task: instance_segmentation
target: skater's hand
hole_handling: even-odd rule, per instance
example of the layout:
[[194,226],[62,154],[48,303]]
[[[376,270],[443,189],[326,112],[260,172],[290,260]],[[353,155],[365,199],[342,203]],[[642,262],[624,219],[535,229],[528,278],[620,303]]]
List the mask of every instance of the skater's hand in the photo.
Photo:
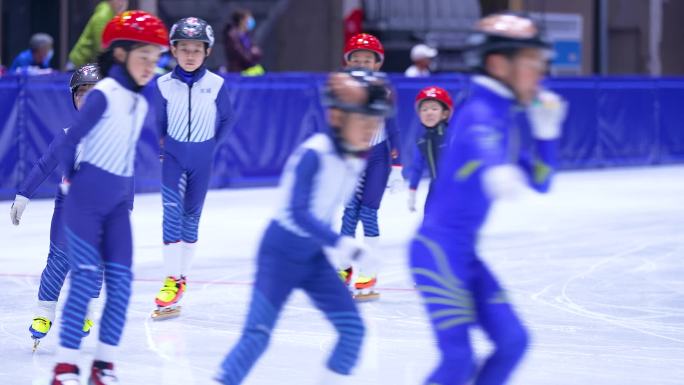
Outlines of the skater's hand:
[[27,197],[17,194],[13,203],[10,210],[10,215],[12,223],[16,226],[19,225],[22,215],[29,201]]
[[353,263],[363,259],[368,253],[368,247],[361,241],[349,236],[341,236],[334,247],[325,247],[324,252],[333,266],[338,267],[351,266]]
[[65,178],[63,178],[62,181],[59,186],[60,190],[63,195],[67,195],[69,191],[70,185],[70,180]]
[[408,190],[408,195],[407,206],[409,210],[409,211],[414,212],[416,211],[416,190],[412,189]]
[[402,191],[405,187],[404,179],[402,173],[403,166],[392,166],[391,172],[389,176],[387,186],[392,194]]
[[482,178],[484,189],[490,199],[495,200],[499,199],[514,200],[524,195],[527,191],[526,177],[521,169],[517,166],[510,164],[504,164],[498,166],[488,167],[484,172]]
[[567,114],[568,104],[560,95],[548,90],[541,90],[535,99],[527,109],[527,113],[531,126],[532,133],[535,138],[541,140],[554,140],[560,137],[563,123]]

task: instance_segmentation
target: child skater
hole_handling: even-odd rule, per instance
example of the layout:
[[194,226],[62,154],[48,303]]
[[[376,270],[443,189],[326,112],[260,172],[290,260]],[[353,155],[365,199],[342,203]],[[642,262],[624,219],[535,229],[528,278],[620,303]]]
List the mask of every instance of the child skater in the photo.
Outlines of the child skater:
[[[391,192],[396,192],[404,185],[399,151],[400,145],[398,128],[394,119],[387,119],[376,135],[372,139],[366,167],[352,199],[345,208],[342,220],[341,234],[354,237],[356,233],[356,229],[359,221],[363,224],[364,240],[369,247],[376,247],[378,243],[380,234],[377,214],[386,188],[389,187]],[[384,48],[380,41],[374,35],[364,33],[352,36],[346,43],[344,50],[344,60],[347,68],[364,68],[371,71],[379,71],[384,61]],[[358,301],[367,301],[379,298],[379,294],[375,289],[377,282],[377,271],[369,266],[356,265],[358,272],[352,272],[352,266],[338,266],[341,278],[349,285],[353,295]],[[349,280],[352,274],[357,278],[353,281]]]
[[445,89],[435,86],[430,86],[421,90],[416,97],[415,107],[424,130],[423,135],[418,139],[410,172],[409,185],[409,195],[407,205],[410,211],[416,211],[416,192],[426,166],[428,167],[431,183],[436,178],[438,161],[445,145],[445,138],[449,121],[453,113],[454,104],[450,95]]
[[[71,285],[62,316],[60,339],[52,385],[80,385],[78,362],[83,324],[91,293],[97,284],[98,266],[105,264],[106,300],[99,328],[99,340],[90,373],[89,385],[101,385],[117,383],[113,365],[123,329],[131,291],[132,239],[129,211],[136,146],[148,109],[147,101],[139,92],[154,77],[156,65],[163,49],[168,48],[168,32],[161,20],[143,11],[126,11],[116,16],[105,26],[102,37],[102,45],[105,50],[97,60],[104,78],[90,91],[75,123],[67,133],[59,155],[66,174],[61,190],[66,194],[64,206],[64,223],[71,269]],[[74,156],[77,145],[82,149],[80,159],[75,163]]]
[[[50,230],[50,245],[46,265],[41,275],[38,293],[38,300],[32,322],[29,328],[34,343],[33,350],[36,350],[40,342],[48,333],[55,319],[57,301],[69,269],[69,264],[66,254],[66,247],[62,222],[64,196],[58,188],[55,201]],[[14,225],[19,225],[24,210],[40,185],[51,175],[58,165],[56,150],[60,147],[65,137],[62,132],[58,134],[49,145],[47,150],[32,168],[27,177],[20,186],[10,210],[10,217]],[[81,108],[86,94],[101,78],[98,67],[94,64],[87,64],[80,67],[72,74],[69,85],[72,103],[77,112]],[[83,331],[86,335],[90,333],[93,322],[89,314],[83,324]],[[93,298],[98,297],[100,289],[102,277],[100,272],[98,276],[99,284],[92,294]]]
[[155,320],[179,316],[180,308],[177,304],[186,289],[186,277],[197,246],[199,221],[209,184],[213,155],[218,141],[228,133],[233,114],[227,86],[223,78],[206,69],[205,60],[210,55],[214,42],[213,28],[205,21],[195,17],[188,17],[175,22],[170,31],[171,51],[178,63],[173,71],[157,79],[156,84],[157,100],[161,102],[158,110],[163,147],[162,174],[163,230],[164,283],[155,299],[157,309],[151,314]]
[[[343,205],[352,192],[365,165],[365,157],[371,140],[392,108],[384,81],[369,71],[357,70],[346,74],[334,74],[331,79],[333,87],[329,97],[328,121],[332,129],[330,134],[315,134],[296,149],[287,162],[280,185],[284,198],[277,213],[263,236],[257,258],[257,270],[251,304],[242,336],[222,363],[216,380],[225,385],[239,385],[266,348],[278,316],[291,292],[298,287],[308,294],[317,308],[323,312],[339,333],[339,339],[331,355],[323,384],[332,385],[349,374],[357,360],[364,332],[364,328],[355,304],[346,287],[338,277],[333,264],[369,259],[365,244],[352,237],[339,235],[330,227],[336,208]],[[345,102],[347,92],[355,88],[363,90],[362,104]]]
[[[432,385],[497,385],[505,383],[525,352],[528,342],[528,335],[499,283],[478,255],[476,247],[480,229],[494,200],[513,197],[525,191],[528,185],[540,192],[548,191],[556,159],[556,147],[566,109],[565,103],[555,94],[540,90],[539,84],[545,72],[549,49],[531,19],[509,14],[495,14],[478,21],[468,58],[479,74],[473,76],[468,98],[460,105],[448,134],[448,145],[443,154],[427,203],[423,222],[410,246],[410,264],[416,286],[423,298],[441,353],[440,363],[424,383]],[[476,325],[482,328],[494,345],[494,352],[480,365],[475,364],[469,330]],[[531,142],[529,146],[521,146],[519,139],[524,134],[514,124],[514,113],[519,103],[526,107],[531,126]]]

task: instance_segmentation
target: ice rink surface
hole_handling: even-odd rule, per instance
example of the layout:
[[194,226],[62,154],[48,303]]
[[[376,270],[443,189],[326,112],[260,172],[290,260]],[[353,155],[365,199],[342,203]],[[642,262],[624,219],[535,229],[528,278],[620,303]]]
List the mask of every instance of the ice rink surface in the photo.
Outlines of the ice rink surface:
[[[517,202],[496,205],[480,243],[481,254],[503,282],[532,334],[532,347],[510,384],[525,385],[651,385],[684,384],[684,166],[571,172],[560,173],[551,196],[529,196]],[[161,255],[161,203],[159,194],[137,195],[133,217],[135,249],[134,266],[135,282],[117,368],[121,384],[214,384],[211,379],[218,365],[239,336],[246,313],[254,267],[255,248],[278,199],[275,189],[211,191],[207,200],[200,227],[200,242],[181,318],[156,323],[149,319],[154,297],[162,282]],[[386,196],[381,212],[383,270],[380,276],[381,301],[360,305],[368,331],[360,363],[350,385],[420,385],[438,358],[424,311],[412,287],[407,268],[406,245],[421,217],[405,209],[406,193]],[[0,384],[47,384],[58,343],[59,319],[34,355],[28,330],[37,293],[38,279],[46,259],[52,200],[31,201],[18,228],[11,225],[8,216],[10,202],[0,202],[0,246]],[[301,292],[293,294],[275,330],[270,347],[244,383],[253,385],[314,385],[337,335]],[[94,334],[84,340],[82,371],[88,370],[99,330],[95,325]],[[491,349],[483,334],[473,333],[479,356]]]

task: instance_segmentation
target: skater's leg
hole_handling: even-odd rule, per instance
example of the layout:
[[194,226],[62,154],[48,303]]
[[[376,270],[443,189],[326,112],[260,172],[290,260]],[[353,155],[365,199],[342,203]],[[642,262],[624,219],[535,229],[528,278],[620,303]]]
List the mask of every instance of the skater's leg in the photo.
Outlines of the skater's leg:
[[450,259],[440,244],[419,234],[410,246],[410,259],[413,277],[429,316],[441,355],[440,363],[427,380],[425,384],[454,385],[463,385],[471,378],[475,371],[475,367],[469,334],[469,328],[475,323],[475,311],[472,296],[465,284],[464,273],[458,271],[450,263]]
[[183,251],[181,241],[183,214],[183,201],[187,183],[186,173],[179,162],[173,155],[166,153],[162,165],[162,184],[161,188],[163,207],[163,254],[165,278],[163,285],[155,299],[156,305],[162,307],[171,306],[180,300],[185,289],[184,283],[181,277]]
[[194,257],[195,248],[198,237],[198,227],[204,203],[209,186],[211,167],[211,163],[207,162],[192,170],[187,173],[187,181],[184,199],[184,206],[182,222],[182,230],[181,234],[182,248],[181,267],[180,276],[187,276],[192,261]]
[[389,176],[391,170],[389,150],[386,142],[382,142],[371,149],[371,151],[365,173],[366,177],[361,199],[360,218],[363,225],[365,237],[378,237],[380,234],[377,215],[387,184]]
[[227,385],[236,385],[242,382],[256,362],[266,349],[279,314],[284,304],[294,287],[298,284],[299,278],[306,273],[299,264],[283,262],[283,256],[269,256],[261,254],[259,258],[259,262],[247,319],[240,339],[221,364],[220,372],[216,378],[221,383]]
[[33,338],[43,338],[49,331],[52,324],[55,320],[55,315],[57,302],[66,277],[69,271],[69,262],[66,252],[67,248],[63,232],[62,215],[63,211],[62,207],[61,196],[56,201],[51,222],[50,237],[50,245],[46,265],[41,275],[38,296],[38,300],[33,319],[29,329]]
[[361,205],[361,199],[365,181],[365,175],[362,175],[357,184],[355,193],[350,201],[346,204],[343,215],[342,220],[341,234],[348,236],[355,237],[357,225],[358,225]]
[[349,295],[346,287],[336,276],[336,272],[327,260],[324,255],[320,255],[313,271],[301,286],[311,298],[315,306],[325,314],[338,332],[338,339],[335,347],[327,363],[329,369],[335,373],[348,375],[356,364],[358,359],[364,334],[364,327],[355,304]]
[[130,297],[132,276],[131,268],[132,260],[132,238],[128,207],[125,202],[121,202],[107,217],[103,229],[103,253],[105,265],[105,277],[107,294],[104,309],[100,323],[99,342],[95,357],[97,361],[112,362],[116,359],[113,357],[114,347],[118,346],[126,319],[126,315]]
[[495,346],[495,350],[486,361],[480,371],[475,382],[476,385],[498,385],[506,383],[512,372],[523,356],[528,344],[528,335],[520,320],[515,313],[504,292],[493,275],[483,263],[478,260],[474,273],[474,289],[477,300],[477,307],[478,321]]

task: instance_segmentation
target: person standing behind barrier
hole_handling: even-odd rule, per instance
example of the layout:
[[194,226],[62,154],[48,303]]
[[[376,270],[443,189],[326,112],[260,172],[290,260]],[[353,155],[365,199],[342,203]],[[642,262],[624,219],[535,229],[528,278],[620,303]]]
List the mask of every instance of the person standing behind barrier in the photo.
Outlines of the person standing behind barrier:
[[244,75],[249,76],[256,76],[265,74],[263,66],[259,63],[261,59],[261,51],[259,47],[253,43],[250,34],[255,29],[256,23],[250,11],[244,10],[238,10],[233,13],[231,23],[226,26],[224,30],[224,42],[226,58],[229,72],[239,72]]
[[128,0],[108,0],[106,1],[101,1],[96,7],[81,35],[69,54],[70,63],[67,67],[78,67],[90,62],[96,61],[101,49],[102,34],[105,26],[114,16],[126,10],[128,6]]
[[43,33],[37,33],[31,36],[29,44],[29,48],[21,52],[14,60],[9,70],[9,73],[14,73],[21,70],[46,69],[50,69],[50,62],[53,56],[53,39],[50,35]]
[[404,74],[407,77],[426,77],[431,75],[431,69],[432,61],[437,55],[439,51],[424,44],[418,44],[411,49],[410,55],[413,65],[407,68]]
[[160,135],[163,144],[162,155],[163,249],[165,272],[165,281],[155,300],[157,308],[151,316],[156,319],[170,318],[179,315],[180,308],[176,306],[186,289],[186,276],[195,253],[200,217],[209,184],[214,151],[217,143],[228,133],[232,119],[233,112],[227,84],[223,78],[206,69],[205,60],[211,53],[215,41],[212,27],[204,20],[194,17],[187,17],[178,21],[172,26],[169,37],[172,53],[178,63],[173,71],[157,79],[155,90],[157,94]]

